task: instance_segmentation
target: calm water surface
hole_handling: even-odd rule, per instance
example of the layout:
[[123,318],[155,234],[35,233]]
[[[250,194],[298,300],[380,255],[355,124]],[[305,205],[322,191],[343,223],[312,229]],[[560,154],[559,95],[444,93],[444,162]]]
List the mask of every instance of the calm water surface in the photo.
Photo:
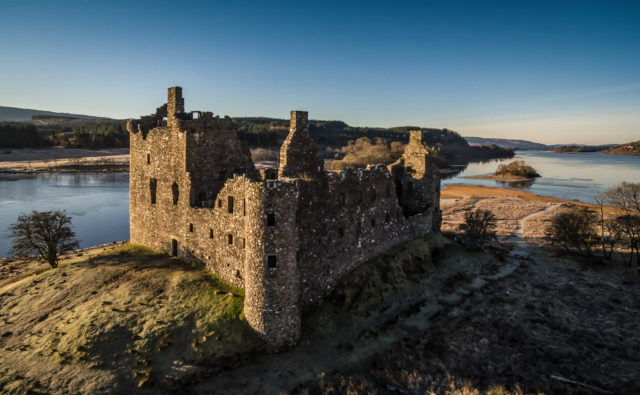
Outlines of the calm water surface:
[[[0,174],[0,256],[7,256],[10,248],[10,243],[6,229],[20,214],[34,211],[66,209],[71,216],[74,229],[83,247],[129,239],[128,192],[128,173],[110,174],[41,174],[33,177],[14,180]],[[515,159],[524,160],[535,168],[542,176],[529,185],[519,186],[506,184],[492,180],[469,179],[463,177],[493,173],[502,160],[483,163],[472,163],[458,176],[442,181],[444,185],[455,184],[467,184],[520,189],[539,194],[554,196],[565,199],[578,199],[584,201],[593,201],[594,195],[623,181],[640,182],[640,157],[609,155],[598,153],[559,154],[542,151],[519,151]]]
[[72,224],[82,248],[114,241],[129,239],[129,215],[128,173],[100,173],[98,174],[40,174],[30,178],[11,178],[0,175],[0,257],[7,256],[10,248],[7,228],[22,213],[28,213],[34,210],[40,211],[65,209],[72,218]]
[[[443,185],[456,184],[480,185],[518,189],[538,194],[572,200],[576,199],[586,202],[592,202],[595,195],[623,181],[634,182],[640,182],[640,157],[636,156],[609,155],[601,152],[589,153],[556,153],[545,151],[518,151],[515,158],[504,160],[495,160],[483,163],[472,163],[463,171],[455,177],[447,180],[442,180]],[[531,183],[507,183],[495,180],[470,179],[465,177],[470,176],[491,174],[495,171],[499,164],[509,162],[513,160],[523,160],[536,169],[542,177],[536,179]]]

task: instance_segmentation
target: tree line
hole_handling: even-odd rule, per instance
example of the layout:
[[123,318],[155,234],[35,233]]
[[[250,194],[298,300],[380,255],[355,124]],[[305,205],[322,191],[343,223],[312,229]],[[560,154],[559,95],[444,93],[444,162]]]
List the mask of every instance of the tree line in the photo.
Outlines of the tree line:
[[92,148],[113,148],[129,146],[129,137],[124,121],[98,121],[94,120],[77,122],[77,120],[72,120],[68,123],[59,125],[47,125],[37,126],[31,123],[8,122],[0,124],[0,147],[7,148],[48,147],[58,146],[63,147]]

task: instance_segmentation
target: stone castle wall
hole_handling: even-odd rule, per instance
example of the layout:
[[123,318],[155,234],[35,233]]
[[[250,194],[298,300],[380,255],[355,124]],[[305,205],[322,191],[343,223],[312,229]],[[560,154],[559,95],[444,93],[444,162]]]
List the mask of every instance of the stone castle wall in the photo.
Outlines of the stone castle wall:
[[429,161],[419,132],[413,132],[404,156],[391,166],[375,165],[366,169],[327,173],[309,132],[306,112],[292,111],[290,133],[281,150],[279,168],[256,172],[248,147],[237,138],[235,123],[228,117],[221,119],[208,112],[185,113],[181,88],[169,88],[169,101],[152,115],[127,123],[131,137],[130,196],[131,240],[202,264],[227,282],[245,290],[245,315],[250,324],[273,348],[295,343],[300,333],[302,308],[318,302],[330,292],[342,276],[365,261],[400,243],[419,237],[440,227],[439,197],[440,184],[437,171]]

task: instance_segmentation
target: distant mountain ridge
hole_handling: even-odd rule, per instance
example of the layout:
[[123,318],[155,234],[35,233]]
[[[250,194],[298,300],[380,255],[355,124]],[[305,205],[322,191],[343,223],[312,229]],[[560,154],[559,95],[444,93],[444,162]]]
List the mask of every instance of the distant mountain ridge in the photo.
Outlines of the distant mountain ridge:
[[533,142],[525,140],[515,139],[489,138],[475,137],[464,137],[470,145],[497,145],[497,146],[515,149],[543,150],[554,146]]
[[30,121],[34,115],[57,117],[61,117],[83,119],[108,119],[110,118],[89,115],[65,113],[41,110],[20,108],[4,106],[0,106],[0,121],[8,122],[15,122]]

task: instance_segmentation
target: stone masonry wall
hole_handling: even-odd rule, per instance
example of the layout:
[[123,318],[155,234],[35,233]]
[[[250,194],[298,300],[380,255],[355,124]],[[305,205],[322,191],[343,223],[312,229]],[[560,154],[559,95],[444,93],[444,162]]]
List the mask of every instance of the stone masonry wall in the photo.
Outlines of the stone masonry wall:
[[236,124],[229,118],[214,117],[210,112],[185,113],[181,87],[171,87],[169,91],[168,102],[153,114],[127,124],[131,139],[130,202],[131,242],[143,244],[200,263],[226,281],[245,290],[244,313],[250,325],[275,349],[295,343],[300,334],[302,309],[317,302],[330,292],[342,276],[364,262],[396,245],[440,228],[439,198],[440,184],[436,169],[430,162],[419,132],[414,132],[402,158],[391,166],[371,165],[366,169],[326,172],[314,142],[308,135],[307,112],[292,111],[290,133],[282,147],[279,169],[256,171],[247,147],[237,139]]

